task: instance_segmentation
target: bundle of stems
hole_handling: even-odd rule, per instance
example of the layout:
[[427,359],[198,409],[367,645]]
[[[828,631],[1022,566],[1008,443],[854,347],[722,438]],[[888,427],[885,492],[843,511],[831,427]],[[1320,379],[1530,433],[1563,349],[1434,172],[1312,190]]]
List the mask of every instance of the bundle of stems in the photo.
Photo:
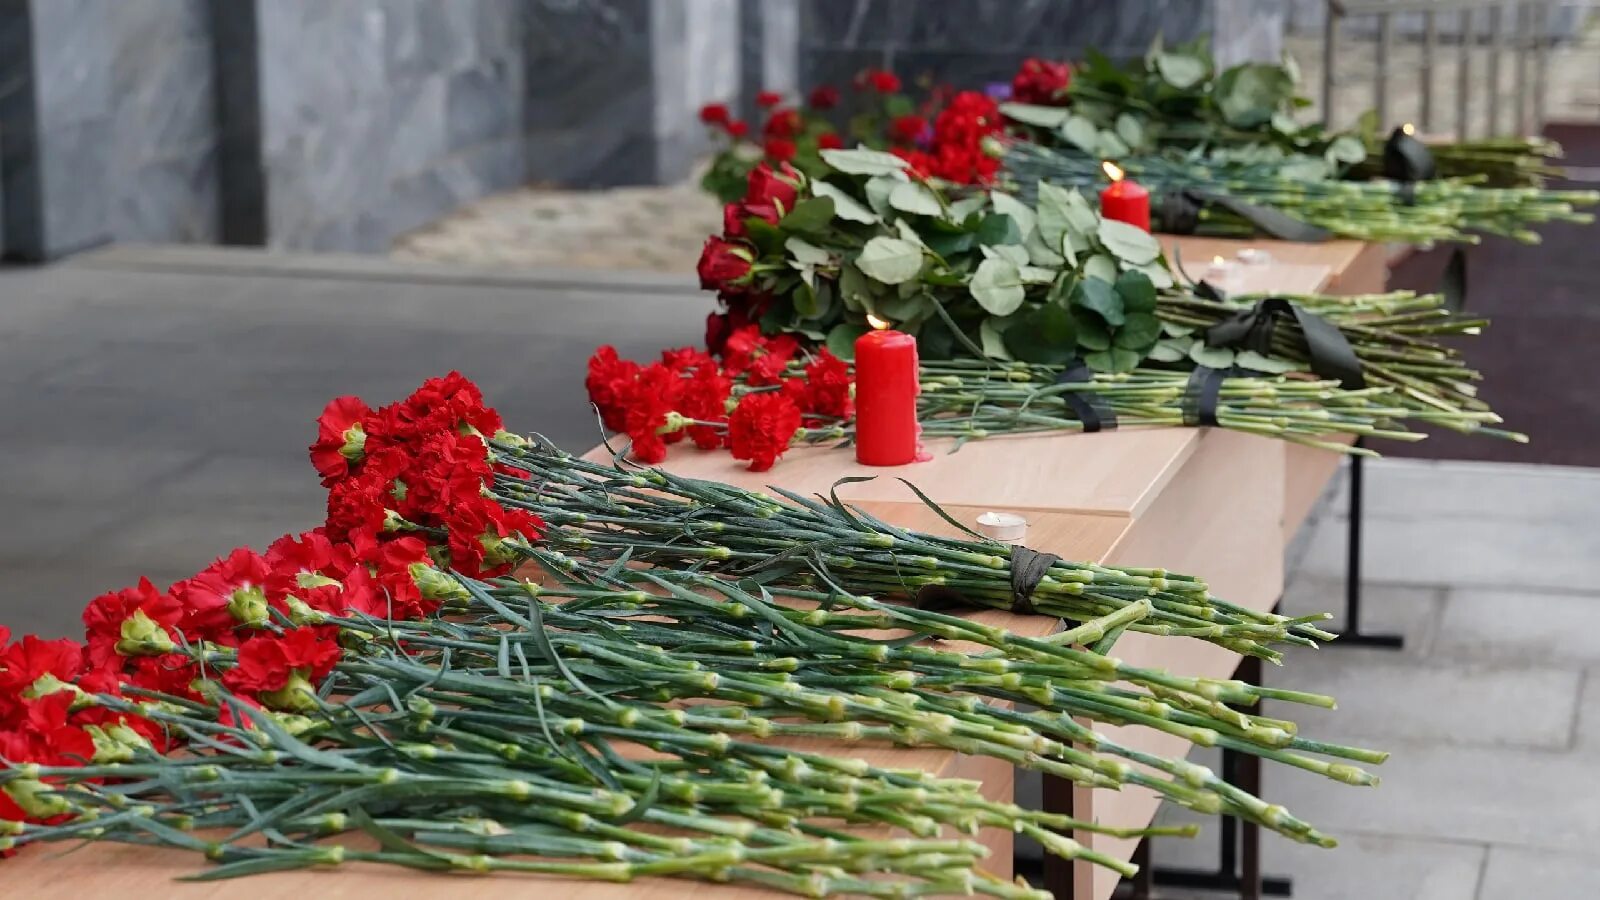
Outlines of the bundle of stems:
[[[1425,139],[1440,176],[1447,178],[1481,177],[1487,185],[1496,187],[1541,186],[1547,179],[1561,177],[1565,170],[1550,161],[1560,159],[1563,154],[1560,144],[1542,136],[1512,136],[1471,138],[1457,141]],[[1367,157],[1349,169],[1348,177],[1358,179],[1383,178],[1383,138],[1373,137],[1366,141]]]
[[[207,704],[156,694],[138,703],[103,696],[91,701],[150,717],[189,737],[195,755],[169,758],[134,752],[126,761],[78,767],[14,766],[0,772],[0,785],[69,817],[56,825],[13,825],[12,844],[95,837],[189,848],[224,863],[202,879],[361,860],[430,869],[529,872],[620,881],[651,875],[743,880],[811,896],[845,893],[895,897],[956,892],[1036,899],[1042,894],[984,874],[979,844],[940,835],[997,826],[1038,838],[1049,852],[1131,873],[1132,867],[1083,847],[1063,833],[1076,829],[1136,836],[1172,830],[1120,831],[983,799],[976,785],[796,747],[795,740],[935,747],[999,759],[1098,787],[1143,786],[1192,809],[1248,818],[1303,842],[1332,846],[1331,837],[1191,763],[1142,752],[1092,731],[1074,718],[1151,727],[1199,744],[1231,747],[1359,786],[1377,782],[1354,762],[1382,763],[1386,753],[1307,740],[1288,721],[1243,711],[1263,699],[1331,706],[1332,698],[1138,668],[1074,646],[1102,641],[1155,612],[1146,599],[1047,639],[1033,640],[950,615],[889,604],[838,586],[823,595],[832,605],[779,603],[768,585],[696,571],[593,564],[541,548],[524,547],[544,582],[463,578],[450,617],[420,622],[334,619],[352,648],[302,716],[285,718],[248,708],[213,683]],[[348,829],[376,837],[377,851],[311,842]],[[232,650],[191,648],[213,670],[230,666]],[[927,645],[931,637],[977,643],[974,653]],[[217,721],[225,706],[245,727]]]
[[[1151,155],[1125,158],[1118,163],[1158,196],[1196,190],[1270,208],[1338,235],[1362,240],[1419,243],[1438,241],[1477,242],[1476,232],[1503,235],[1527,243],[1538,243],[1539,235],[1529,227],[1550,222],[1592,223],[1593,216],[1575,209],[1600,202],[1600,193],[1531,187],[1485,188],[1471,178],[1438,179],[1403,185],[1385,180],[1359,181],[1291,178],[1280,163],[1220,163],[1199,158]],[[1039,181],[1083,189],[1098,189],[1106,183],[1100,160],[1070,148],[1055,150],[1025,141],[1013,141],[1006,148],[1004,172],[1025,199],[1032,203]],[[1201,208],[1198,232],[1237,236],[1250,235],[1254,229],[1250,223],[1217,207]]]
[[[1488,427],[1503,420],[1477,397],[1476,382],[1483,380],[1480,372],[1467,366],[1459,351],[1437,339],[1479,334],[1489,324],[1487,319],[1458,316],[1447,309],[1443,295],[1395,292],[1351,298],[1326,297],[1318,295],[1276,295],[1339,326],[1360,363],[1366,384],[1391,389],[1385,401],[1407,409],[1407,417],[1422,414],[1431,422],[1456,431],[1476,433],[1526,443],[1524,434]],[[1266,295],[1241,295],[1218,301],[1186,293],[1163,295],[1155,312],[1163,321],[1201,332],[1261,300]],[[1293,320],[1282,320],[1272,330],[1269,356],[1311,368],[1310,352],[1302,331]]]
[[[499,477],[492,491],[501,503],[535,512],[547,523],[546,541],[555,548],[601,562],[639,561],[666,568],[693,566],[700,572],[749,576],[772,589],[829,593],[872,592],[907,598],[927,591],[954,592],[972,604],[1011,609],[1016,600],[1011,579],[1013,548],[977,535],[944,514],[919,491],[919,498],[971,538],[957,539],[898,528],[832,497],[813,499],[774,487],[783,500],[726,484],[690,478],[657,469],[627,471],[574,457],[536,438],[523,445],[495,444],[498,462],[528,474],[529,478]],[[1192,576],[1152,568],[1118,568],[1060,559],[1052,563],[1030,595],[1031,608],[1040,614],[1083,622],[1147,602],[1151,611],[1123,626],[1139,632],[1204,639],[1238,652],[1278,662],[1281,654],[1270,645],[1281,642],[1309,646],[1335,636],[1311,625],[1326,615],[1296,618],[1242,608],[1209,594],[1206,583]]]

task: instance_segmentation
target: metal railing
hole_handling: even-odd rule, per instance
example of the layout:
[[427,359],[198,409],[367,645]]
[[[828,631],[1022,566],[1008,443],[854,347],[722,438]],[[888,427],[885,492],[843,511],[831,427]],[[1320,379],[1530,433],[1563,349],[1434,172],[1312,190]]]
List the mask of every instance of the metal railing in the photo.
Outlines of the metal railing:
[[[1473,129],[1475,93],[1482,86],[1487,135],[1538,133],[1545,125],[1550,63],[1553,48],[1570,38],[1552,28],[1554,9],[1588,8],[1589,4],[1557,0],[1513,0],[1498,2],[1444,0],[1327,0],[1327,15],[1323,36],[1321,106],[1324,122],[1331,126],[1339,87],[1353,83],[1350,72],[1338,72],[1347,29],[1360,22],[1375,41],[1372,52],[1372,104],[1381,130],[1401,123],[1392,119],[1391,78],[1396,68],[1397,25],[1405,26],[1407,43],[1416,43],[1414,70],[1419,80],[1415,117],[1405,116],[1402,121],[1415,122],[1424,133],[1438,133],[1440,115],[1435,81],[1445,66],[1441,48],[1455,44],[1454,130],[1458,139],[1466,139]],[[1509,127],[1503,127],[1503,70],[1508,54],[1513,70]],[[1486,72],[1476,72],[1473,56],[1484,57]]]

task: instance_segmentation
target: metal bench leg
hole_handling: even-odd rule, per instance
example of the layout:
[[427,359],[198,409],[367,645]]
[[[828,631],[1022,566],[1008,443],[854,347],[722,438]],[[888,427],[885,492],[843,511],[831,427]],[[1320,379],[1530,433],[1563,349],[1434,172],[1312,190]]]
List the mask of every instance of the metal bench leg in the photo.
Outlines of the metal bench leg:
[[[1347,540],[1346,601],[1344,627],[1338,640],[1331,642],[1330,647],[1363,646],[1398,650],[1404,647],[1404,636],[1397,634],[1370,634],[1362,631],[1360,620],[1362,592],[1361,564],[1363,547],[1364,497],[1363,456],[1352,456],[1350,463],[1350,493]],[[1362,442],[1358,439],[1355,446],[1360,447]]]

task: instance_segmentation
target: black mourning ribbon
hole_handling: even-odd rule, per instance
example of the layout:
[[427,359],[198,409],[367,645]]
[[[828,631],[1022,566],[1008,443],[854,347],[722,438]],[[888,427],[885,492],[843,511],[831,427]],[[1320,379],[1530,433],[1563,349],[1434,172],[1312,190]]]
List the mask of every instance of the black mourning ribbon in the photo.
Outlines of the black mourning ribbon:
[[1358,390],[1366,386],[1361,364],[1346,338],[1337,326],[1281,297],[1267,297],[1207,329],[1204,335],[1206,345],[1212,347],[1249,350],[1265,355],[1271,354],[1273,332],[1279,319],[1291,318],[1298,324],[1307,345],[1311,371],[1320,377],[1338,381],[1345,389]]
[[1235,373],[1230,369],[1221,369],[1198,365],[1190,374],[1180,405],[1184,424],[1189,427],[1218,426],[1217,412],[1220,396],[1220,389],[1224,380]]
[[[1105,430],[1115,430],[1118,424],[1115,412],[1097,393],[1090,391],[1068,391],[1062,393],[1062,399],[1082,424],[1084,433],[1093,433]],[[1093,383],[1093,373],[1081,359],[1073,358],[1056,379],[1056,384]]]
[[1320,242],[1329,240],[1334,236],[1330,231],[1292,217],[1274,208],[1255,205],[1221,193],[1215,193],[1197,188],[1186,188],[1163,194],[1155,209],[1158,231],[1175,234],[1194,234],[1200,222],[1200,212],[1208,205],[1223,208],[1251,223],[1257,231],[1273,238],[1297,242]]
[[[1415,182],[1437,178],[1437,165],[1431,150],[1421,141],[1406,133],[1403,128],[1396,128],[1384,144],[1383,157],[1383,175],[1396,183],[1398,196],[1405,205],[1415,205]],[[1445,297],[1445,307],[1452,312],[1459,312],[1465,307],[1467,283],[1466,278],[1466,259],[1464,249],[1458,245],[1451,254],[1437,291]]]
[[[1032,602],[1033,594],[1054,563],[1060,561],[1061,557],[1018,545],[1011,548],[1011,578],[1013,601],[1010,610],[1013,614],[1028,615],[1035,612]],[[974,605],[960,592],[944,585],[924,585],[916,593],[914,602],[917,608],[935,610],[968,607]]]

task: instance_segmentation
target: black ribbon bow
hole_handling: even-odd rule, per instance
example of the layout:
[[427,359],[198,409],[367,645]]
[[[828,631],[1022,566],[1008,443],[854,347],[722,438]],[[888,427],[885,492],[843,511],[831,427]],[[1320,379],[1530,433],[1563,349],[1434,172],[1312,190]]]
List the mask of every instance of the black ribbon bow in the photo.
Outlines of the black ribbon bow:
[[[1093,433],[1105,430],[1116,430],[1118,422],[1114,411],[1096,392],[1084,390],[1062,392],[1062,399],[1082,424],[1084,433]],[[1073,358],[1056,378],[1056,384],[1093,383],[1093,373],[1081,359]]]
[[[1010,572],[1013,597],[1010,612],[1021,615],[1034,614],[1032,596],[1053,564],[1062,558],[1054,554],[1041,552],[1017,544],[1012,547]],[[974,604],[958,590],[942,585],[923,585],[916,593],[914,603],[917,608],[935,610],[969,607]]]
[[1201,211],[1208,205],[1223,208],[1251,223],[1256,230],[1272,238],[1298,242],[1320,242],[1329,240],[1334,236],[1327,230],[1292,217],[1276,209],[1252,204],[1227,195],[1194,188],[1188,188],[1163,194],[1155,211],[1158,222],[1157,231],[1175,234],[1193,234],[1199,226]]
[[1361,364],[1346,338],[1336,325],[1279,297],[1268,297],[1207,329],[1204,335],[1205,344],[1210,347],[1252,350],[1263,355],[1270,355],[1274,330],[1279,318],[1292,318],[1299,326],[1307,345],[1311,370],[1319,377],[1336,380],[1346,389],[1357,390],[1366,386]]

